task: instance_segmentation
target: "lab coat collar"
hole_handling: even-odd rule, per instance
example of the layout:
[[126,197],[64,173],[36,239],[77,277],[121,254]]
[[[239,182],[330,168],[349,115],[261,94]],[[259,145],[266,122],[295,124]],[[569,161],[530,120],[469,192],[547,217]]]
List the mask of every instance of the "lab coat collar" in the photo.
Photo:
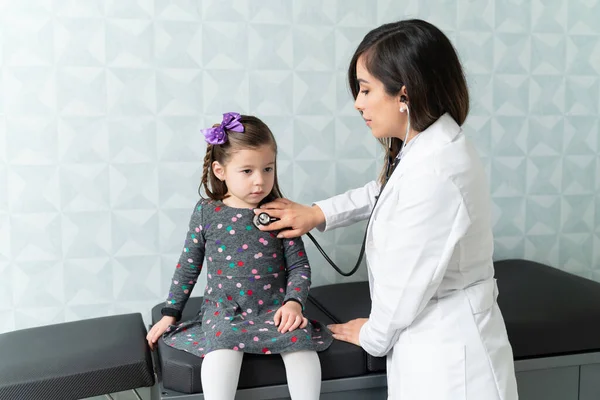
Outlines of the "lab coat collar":
[[[461,127],[456,122],[448,113],[445,113],[431,125],[415,137],[415,139],[421,136],[420,142],[424,142],[441,145],[452,142],[461,131]],[[418,145],[422,147],[422,143]]]
[[403,175],[404,171],[410,168],[410,164],[420,159],[424,156],[435,151],[440,147],[455,140],[458,135],[462,132],[461,128],[449,114],[445,113],[426,129],[418,134],[407,144],[405,148],[398,166],[390,178],[390,183],[397,180]]

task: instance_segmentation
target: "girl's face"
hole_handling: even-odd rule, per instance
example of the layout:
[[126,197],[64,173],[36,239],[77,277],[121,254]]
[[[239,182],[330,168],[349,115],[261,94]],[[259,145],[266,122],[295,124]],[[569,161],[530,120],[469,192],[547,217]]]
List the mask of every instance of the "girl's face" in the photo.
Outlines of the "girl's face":
[[402,92],[396,96],[391,96],[386,93],[383,83],[369,73],[364,62],[364,56],[360,56],[357,62],[356,74],[359,85],[359,92],[355,101],[355,107],[362,115],[372,132],[373,136],[379,139],[393,137],[397,137],[403,139],[406,132],[407,114],[399,111],[401,107],[407,107],[400,102],[401,94],[405,94],[406,90],[404,87]]
[[255,149],[246,149],[235,151],[231,156],[227,163],[223,165],[216,161],[212,165],[215,176],[226,183],[229,197],[225,199],[225,203],[229,206],[239,208],[256,208],[261,201],[272,191],[275,179],[275,153],[272,147],[268,145],[264,145]]

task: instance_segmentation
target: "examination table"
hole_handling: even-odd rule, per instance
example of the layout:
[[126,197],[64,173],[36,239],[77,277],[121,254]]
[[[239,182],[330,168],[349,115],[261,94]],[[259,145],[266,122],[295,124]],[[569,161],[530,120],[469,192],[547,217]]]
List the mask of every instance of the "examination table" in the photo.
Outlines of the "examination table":
[[[201,358],[171,348],[160,341],[152,364],[139,314],[129,314],[21,330],[0,335],[0,399],[68,400],[150,386],[153,399],[203,400],[200,376]],[[600,400],[600,284],[541,264],[523,260],[504,260],[495,263],[497,281],[500,293],[498,301],[504,317],[515,358],[520,400]],[[322,400],[386,399],[385,359],[370,357],[357,346],[335,341],[329,349],[319,354],[322,365]],[[306,316],[328,324],[368,316],[370,308],[368,284],[364,282],[329,285],[313,288],[306,306]],[[279,355],[246,355],[241,370],[237,399],[289,399],[283,363]],[[183,319],[190,318],[199,310],[202,298],[191,297],[184,311]],[[152,309],[152,323],[161,318],[160,304]]]

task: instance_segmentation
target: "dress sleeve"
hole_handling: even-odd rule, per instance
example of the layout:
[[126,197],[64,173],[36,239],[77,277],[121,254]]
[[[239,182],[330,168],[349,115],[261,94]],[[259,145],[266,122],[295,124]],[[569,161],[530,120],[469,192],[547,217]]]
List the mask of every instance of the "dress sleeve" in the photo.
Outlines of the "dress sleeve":
[[286,263],[287,285],[286,294],[284,299],[284,303],[290,301],[295,301],[301,304],[304,310],[311,283],[311,271],[304,245],[300,237],[291,239],[283,239],[283,244]]
[[179,321],[183,309],[196,283],[203,266],[205,251],[205,242],[203,232],[203,207],[204,203],[201,199],[196,205],[190,218],[189,227],[182,252],[174,272],[168,296],[165,305],[161,311],[162,315],[175,316]]

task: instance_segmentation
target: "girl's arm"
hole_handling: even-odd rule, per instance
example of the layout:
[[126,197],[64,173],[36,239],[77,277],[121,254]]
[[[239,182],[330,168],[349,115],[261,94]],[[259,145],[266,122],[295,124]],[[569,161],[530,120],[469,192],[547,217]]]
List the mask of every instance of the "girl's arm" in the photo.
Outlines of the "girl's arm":
[[299,303],[304,310],[309,291],[311,284],[311,271],[310,267],[302,239],[298,238],[286,239],[282,239],[286,263],[287,285],[286,294],[284,300],[284,304],[289,301],[295,301]]
[[205,253],[205,243],[203,233],[203,227],[202,212],[203,200],[200,200],[196,205],[190,219],[188,232],[185,239],[184,248],[178,262],[172,279],[168,297],[164,307],[161,311],[162,315],[172,316],[179,320],[183,309],[197,281],[197,279],[201,271]]

